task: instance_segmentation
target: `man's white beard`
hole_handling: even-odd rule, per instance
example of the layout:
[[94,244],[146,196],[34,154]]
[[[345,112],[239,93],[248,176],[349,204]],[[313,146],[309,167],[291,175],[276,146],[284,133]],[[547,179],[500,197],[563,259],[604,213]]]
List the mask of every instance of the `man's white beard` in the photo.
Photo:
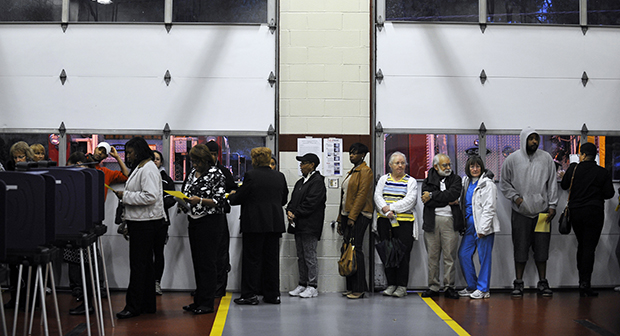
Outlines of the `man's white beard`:
[[450,168],[444,169],[446,170],[441,170],[441,167],[438,171],[438,174],[441,176],[446,177],[450,175],[452,171],[451,170]]

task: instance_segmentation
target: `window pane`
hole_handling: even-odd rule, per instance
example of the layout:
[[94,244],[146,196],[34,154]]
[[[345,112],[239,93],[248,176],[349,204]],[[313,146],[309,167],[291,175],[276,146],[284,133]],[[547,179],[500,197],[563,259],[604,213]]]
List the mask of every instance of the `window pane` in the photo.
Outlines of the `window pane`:
[[0,21],[6,22],[21,21],[61,21],[62,1],[60,0],[0,0]]
[[610,170],[612,175],[612,179],[616,181],[620,180],[620,136],[609,136],[605,137],[598,137],[600,138],[604,138],[605,145],[603,146],[605,150],[601,153],[600,149],[601,147],[599,141],[599,155],[601,159],[600,161],[604,163],[604,166]]
[[99,0],[95,1],[91,0],[70,0],[70,21],[87,22],[164,22],[164,0]]
[[531,23],[554,24],[579,24],[579,0],[487,0],[488,17],[487,22],[504,23]]
[[620,25],[620,1],[614,0],[588,0],[587,7],[588,15],[587,19],[589,25]]
[[478,0],[464,0],[460,1],[448,0],[386,0],[386,19],[389,21],[437,21],[460,22],[478,22]]
[[469,154],[478,154],[477,139],[478,135],[457,135],[435,134],[386,134],[384,138],[385,142],[385,163],[384,172],[389,172],[389,156],[396,151],[400,151],[406,155],[408,162],[408,166],[406,172],[411,176],[420,180],[425,178],[428,170],[432,167],[432,160],[435,155],[441,153],[446,154],[451,158],[452,168],[458,175],[464,175],[464,167]]
[[187,173],[191,172],[192,166],[189,157],[189,152],[193,146],[205,143],[212,140],[217,142],[220,147],[220,154],[218,158],[219,162],[230,170],[235,181],[240,181],[243,177],[245,172],[252,169],[251,162],[250,152],[252,148],[265,146],[265,137],[242,137],[188,136],[183,136],[177,135],[171,137],[171,156],[173,157],[170,169],[170,176],[176,181],[183,181]]
[[248,23],[267,23],[267,0],[173,0],[173,22],[225,22]]
[[0,133],[0,163],[6,170],[13,170],[14,164],[10,155],[10,149],[12,145],[19,141],[24,141],[31,146],[34,144],[41,144],[45,151],[45,155],[44,159],[47,159],[58,162],[58,149],[55,135],[34,133],[30,134],[4,133]]
[[[92,154],[97,145],[101,142],[107,142],[113,147],[114,147],[123,161],[125,160],[125,143],[135,136],[133,135],[110,135],[98,134],[94,135],[86,134],[68,134],[68,143],[67,158],[73,153],[79,151],[85,154]],[[162,136],[158,135],[147,136],[142,136],[153,150],[162,151]],[[108,157],[101,161],[101,166],[114,170],[120,171],[120,166],[114,157],[108,155]]]

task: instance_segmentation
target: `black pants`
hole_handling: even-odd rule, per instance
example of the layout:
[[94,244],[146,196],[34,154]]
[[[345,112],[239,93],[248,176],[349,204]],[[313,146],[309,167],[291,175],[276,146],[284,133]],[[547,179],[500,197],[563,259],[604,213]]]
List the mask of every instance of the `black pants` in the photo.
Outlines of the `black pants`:
[[229,250],[230,237],[227,220],[225,216],[224,218],[225,224],[226,226],[222,236],[217,254],[217,284],[215,296],[218,297],[223,297],[226,293],[228,274],[231,270]]
[[189,224],[188,231],[194,271],[196,286],[196,291],[194,295],[194,304],[198,307],[204,309],[214,309],[214,299],[217,281],[217,252],[226,226],[225,215],[215,215],[207,215],[198,219],[189,218]]
[[280,296],[279,285],[279,241],[281,234],[272,232],[258,233],[252,233],[244,232],[242,236],[242,271],[241,298],[249,298],[259,293],[262,286],[262,295],[268,300],[274,300]]
[[129,248],[130,270],[130,278],[126,296],[126,305],[124,309],[136,314],[145,313],[156,313],[156,299],[153,260],[153,249],[156,229],[162,224],[163,219],[149,221],[127,221],[127,227],[130,235]]
[[410,256],[414,241],[413,236],[413,221],[399,221],[399,227],[392,227],[389,219],[385,218],[378,218],[377,223],[377,227],[380,240],[387,240],[393,237],[399,239],[406,247],[405,253],[398,267],[388,268],[383,269],[387,279],[387,284],[391,285],[407,287],[409,276],[409,270]]
[[[372,220],[369,219],[360,214],[355,222],[353,227],[347,225],[346,222],[343,222],[344,230],[344,238],[348,241],[351,237],[355,238],[353,243],[356,252],[357,270],[354,274],[346,277],[346,290],[354,292],[364,292],[368,290],[367,284],[363,248],[363,241],[366,229]],[[346,221],[346,218],[342,219]]]
[[604,222],[604,208],[595,206],[585,206],[587,207],[570,208],[570,223],[574,231],[578,242],[577,255],[577,265],[580,283],[583,282],[590,283],[592,273],[595,259],[595,252],[602,230]]
[[167,241],[169,224],[168,222],[163,221],[161,226],[155,230],[154,247],[154,276],[156,281],[161,281],[164,269],[165,264],[164,251],[164,247]]

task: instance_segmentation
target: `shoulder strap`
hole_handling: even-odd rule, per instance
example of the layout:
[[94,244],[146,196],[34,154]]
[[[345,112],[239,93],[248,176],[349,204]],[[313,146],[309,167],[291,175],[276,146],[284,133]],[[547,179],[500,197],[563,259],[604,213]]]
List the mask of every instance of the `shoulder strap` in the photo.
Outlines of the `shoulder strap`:
[[578,164],[577,164],[574,169],[573,172],[571,179],[571,182],[569,188],[569,194],[567,199],[567,203],[570,199],[570,195],[572,190],[572,186],[575,174],[575,172],[577,168]]

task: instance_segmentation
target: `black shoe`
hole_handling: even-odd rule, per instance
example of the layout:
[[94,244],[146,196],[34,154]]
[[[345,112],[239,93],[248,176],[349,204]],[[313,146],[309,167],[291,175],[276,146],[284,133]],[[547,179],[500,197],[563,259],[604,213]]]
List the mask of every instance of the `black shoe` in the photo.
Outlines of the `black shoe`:
[[447,288],[444,292],[444,297],[452,299],[459,299],[460,297],[460,296],[457,291],[453,288]]
[[243,305],[258,305],[259,303],[258,297],[257,296],[253,296],[249,298],[243,298],[241,297],[233,300],[236,304]]
[[189,305],[187,305],[182,307],[183,310],[186,311],[192,312],[199,306],[194,303],[193,303]]
[[542,295],[544,297],[551,297],[553,294],[552,290],[549,287],[548,281],[546,279],[544,280],[540,280],[537,285],[538,293],[538,295]]
[[193,290],[193,292],[192,290],[190,294],[193,298],[194,295],[195,297],[196,291],[197,290]]
[[274,298],[269,298],[263,297],[263,302],[271,304],[280,304],[281,302],[280,297],[278,296]]
[[126,319],[138,316],[141,314],[133,313],[125,309],[125,310],[122,311],[116,314],[117,318],[120,319]]
[[196,315],[206,314],[213,313],[215,309],[211,308],[199,307],[195,309],[194,308],[193,313]]
[[591,287],[590,282],[580,281],[579,285],[579,289],[580,297],[597,297],[599,293],[594,291]]
[[438,291],[434,291],[430,289],[428,289],[422,293],[421,296],[422,297],[428,298],[437,297],[439,296],[439,292]]
[[[85,315],[85,306],[83,302],[82,304],[73,309],[70,309],[69,312],[70,315]],[[89,314],[92,314],[94,311],[92,306],[89,306]]]
[[523,296],[524,284],[523,280],[514,280],[513,284],[514,288],[511,294],[514,297],[521,297]]

